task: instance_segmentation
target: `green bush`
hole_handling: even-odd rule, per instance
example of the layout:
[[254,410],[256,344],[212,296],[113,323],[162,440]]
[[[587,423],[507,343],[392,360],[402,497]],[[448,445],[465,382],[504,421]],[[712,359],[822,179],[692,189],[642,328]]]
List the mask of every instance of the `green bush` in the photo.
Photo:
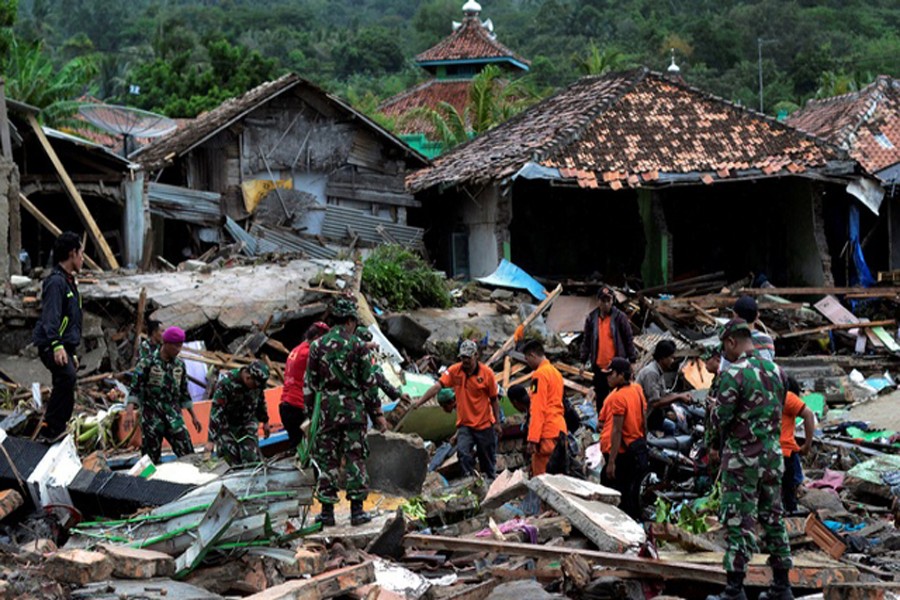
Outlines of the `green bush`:
[[406,310],[422,307],[450,308],[452,302],[443,275],[435,271],[418,255],[400,246],[394,245],[386,245],[378,248],[371,253],[364,262],[362,284],[363,292],[384,309],[399,310]]

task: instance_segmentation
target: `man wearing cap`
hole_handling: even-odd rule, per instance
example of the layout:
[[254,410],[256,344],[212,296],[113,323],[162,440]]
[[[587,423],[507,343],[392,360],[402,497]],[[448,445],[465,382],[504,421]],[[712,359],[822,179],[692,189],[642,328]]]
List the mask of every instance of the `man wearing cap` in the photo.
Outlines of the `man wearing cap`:
[[780,443],[782,410],[787,388],[787,377],[777,365],[754,355],[750,327],[744,319],[733,319],[726,324],[720,336],[724,356],[731,364],[719,376],[717,399],[712,412],[711,426],[714,437],[722,442],[721,471],[722,499],[720,522],[725,526],[727,546],[723,561],[728,585],[720,595],[710,596],[708,600],[745,600],[743,583],[752,554],[757,549],[756,526],[758,520],[762,530],[761,550],[769,554],[768,562],[773,571],[773,584],[760,598],[784,600],[793,598],[788,576],[791,565],[790,547],[784,521],[781,493],[781,478],[784,469]]
[[345,298],[338,298],[329,310],[334,324],[331,330],[311,344],[304,388],[306,405],[312,406],[318,394],[320,398],[321,416],[320,428],[315,441],[314,457],[319,470],[317,497],[323,508],[316,520],[326,526],[335,526],[334,506],[338,501],[338,482],[343,460],[346,476],[346,496],[351,502],[351,526],[358,526],[370,521],[372,517],[364,511],[363,504],[368,495],[368,475],[366,467],[368,452],[366,433],[368,416],[376,428],[383,432],[388,428],[383,415],[373,365],[364,342],[356,335],[359,320],[355,303]]
[[67,231],[58,236],[54,243],[53,252],[54,268],[43,282],[41,297],[41,315],[34,329],[32,339],[41,361],[52,374],[52,387],[38,441],[53,441],[65,431],[74,407],[77,361],[76,351],[81,341],[82,317],[82,303],[75,276],[81,270],[84,260],[84,250],[80,236],[73,232]]
[[283,390],[279,407],[279,412],[283,426],[288,435],[290,448],[295,449],[303,439],[303,433],[301,427],[307,416],[304,399],[304,383],[310,347],[311,343],[329,331],[329,326],[321,322],[317,322],[308,328],[304,336],[304,340],[290,352],[285,365]]
[[636,355],[631,324],[626,314],[614,306],[614,293],[609,286],[601,285],[597,294],[597,307],[589,313],[585,321],[581,349],[581,361],[593,371],[593,385],[596,395],[598,414],[610,390],[604,370],[608,368],[612,360],[617,357],[626,359],[630,362],[636,361]]
[[606,373],[611,391],[603,405],[599,418],[602,427],[600,437],[601,451],[604,457],[605,466],[601,476],[601,483],[620,491],[622,495],[621,509],[634,519],[640,521],[642,509],[640,505],[640,483],[647,467],[645,418],[647,403],[641,386],[632,382],[632,369],[629,360],[617,356],[610,363]]
[[545,356],[543,345],[537,340],[531,340],[523,346],[523,352],[526,363],[533,370],[529,392],[529,425],[527,433],[527,450],[531,457],[531,476],[535,477],[547,473],[547,465],[558,443],[566,443],[567,426],[564,416],[564,385],[562,375]]
[[478,346],[473,340],[464,340],[460,345],[459,352],[460,362],[449,367],[432,387],[414,405],[420,406],[438,394],[442,388],[452,388],[455,392],[457,416],[457,449],[460,465],[466,476],[475,473],[476,456],[481,473],[490,480],[495,477],[496,454],[498,439],[501,430],[499,402],[499,390],[492,370],[478,360]]
[[176,456],[181,457],[193,453],[194,449],[182,415],[182,409],[186,409],[191,416],[194,429],[200,432],[201,425],[194,411],[192,401],[188,391],[188,379],[185,364],[178,356],[185,340],[185,332],[177,327],[170,327],[164,331],[161,337],[161,346],[137,364],[132,378],[128,403],[139,408],[141,412],[141,427],[142,453],[148,455],[154,463],[160,462],[163,439],[167,440]]
[[259,461],[259,452],[258,429],[261,423],[265,437],[269,436],[268,412],[263,392],[269,377],[269,368],[260,361],[255,361],[247,366],[228,371],[221,376],[212,399],[210,419],[209,441],[214,443],[217,455],[230,465],[235,465],[255,463]]

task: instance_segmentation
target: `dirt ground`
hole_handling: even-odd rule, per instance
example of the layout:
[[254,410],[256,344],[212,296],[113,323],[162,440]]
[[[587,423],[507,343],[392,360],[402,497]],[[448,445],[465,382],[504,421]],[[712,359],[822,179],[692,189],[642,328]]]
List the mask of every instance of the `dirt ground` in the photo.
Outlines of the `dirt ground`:
[[877,398],[854,408],[850,411],[849,416],[853,420],[869,421],[873,425],[883,428],[895,431],[900,431],[900,390],[895,390],[894,392]]

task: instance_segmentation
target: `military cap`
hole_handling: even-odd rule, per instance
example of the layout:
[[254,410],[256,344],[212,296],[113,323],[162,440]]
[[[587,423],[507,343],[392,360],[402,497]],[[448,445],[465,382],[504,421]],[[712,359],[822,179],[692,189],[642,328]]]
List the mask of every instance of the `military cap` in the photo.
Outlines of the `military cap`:
[[345,298],[337,298],[331,306],[331,315],[335,317],[344,318],[358,318],[357,313],[357,306],[352,300]]
[[727,322],[723,327],[719,335],[720,340],[724,340],[727,338],[731,337],[739,332],[744,331],[750,334],[750,328],[747,322],[744,319],[736,318]]
[[700,354],[700,359],[705,361],[717,356],[721,355],[722,349],[720,344],[716,344],[714,345],[702,347]]
[[469,340],[464,340],[460,345],[458,353],[460,357],[473,357],[477,355],[477,350],[478,350],[476,342]]
[[260,361],[253,361],[247,368],[250,374],[260,385],[264,385],[269,380],[269,367]]

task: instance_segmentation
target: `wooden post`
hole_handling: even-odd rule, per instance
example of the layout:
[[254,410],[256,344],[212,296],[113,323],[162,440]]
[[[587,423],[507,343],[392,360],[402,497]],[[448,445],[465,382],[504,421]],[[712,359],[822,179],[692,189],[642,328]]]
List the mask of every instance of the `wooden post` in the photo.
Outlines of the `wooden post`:
[[[535,309],[522,323],[523,327],[526,328],[540,316],[552,303],[555,298],[561,294],[562,290],[562,285],[558,285]],[[515,336],[513,335],[485,362],[489,366],[496,362],[501,357],[505,355],[515,344]]]
[[142,286],[137,307],[137,312],[135,328],[135,336],[133,348],[133,364],[136,364],[141,341],[141,334],[143,331],[147,297],[147,291],[145,287]]
[[2,151],[2,156],[11,160],[12,156],[11,140],[7,110],[5,91],[5,80],[0,76],[0,151]]
[[66,171],[55,151],[46,137],[41,127],[33,115],[28,114],[28,122],[55,168],[59,177],[72,200],[78,212],[94,243],[99,250],[104,261],[110,269],[118,269],[119,265],[115,257],[88,209],[80,193]]
[[[18,197],[21,205],[24,208],[42,225],[51,233],[56,236],[62,235],[62,231],[39,209],[25,196],[20,193]],[[84,257],[85,261],[91,269],[103,273],[103,269],[92,259],[86,255]]]

